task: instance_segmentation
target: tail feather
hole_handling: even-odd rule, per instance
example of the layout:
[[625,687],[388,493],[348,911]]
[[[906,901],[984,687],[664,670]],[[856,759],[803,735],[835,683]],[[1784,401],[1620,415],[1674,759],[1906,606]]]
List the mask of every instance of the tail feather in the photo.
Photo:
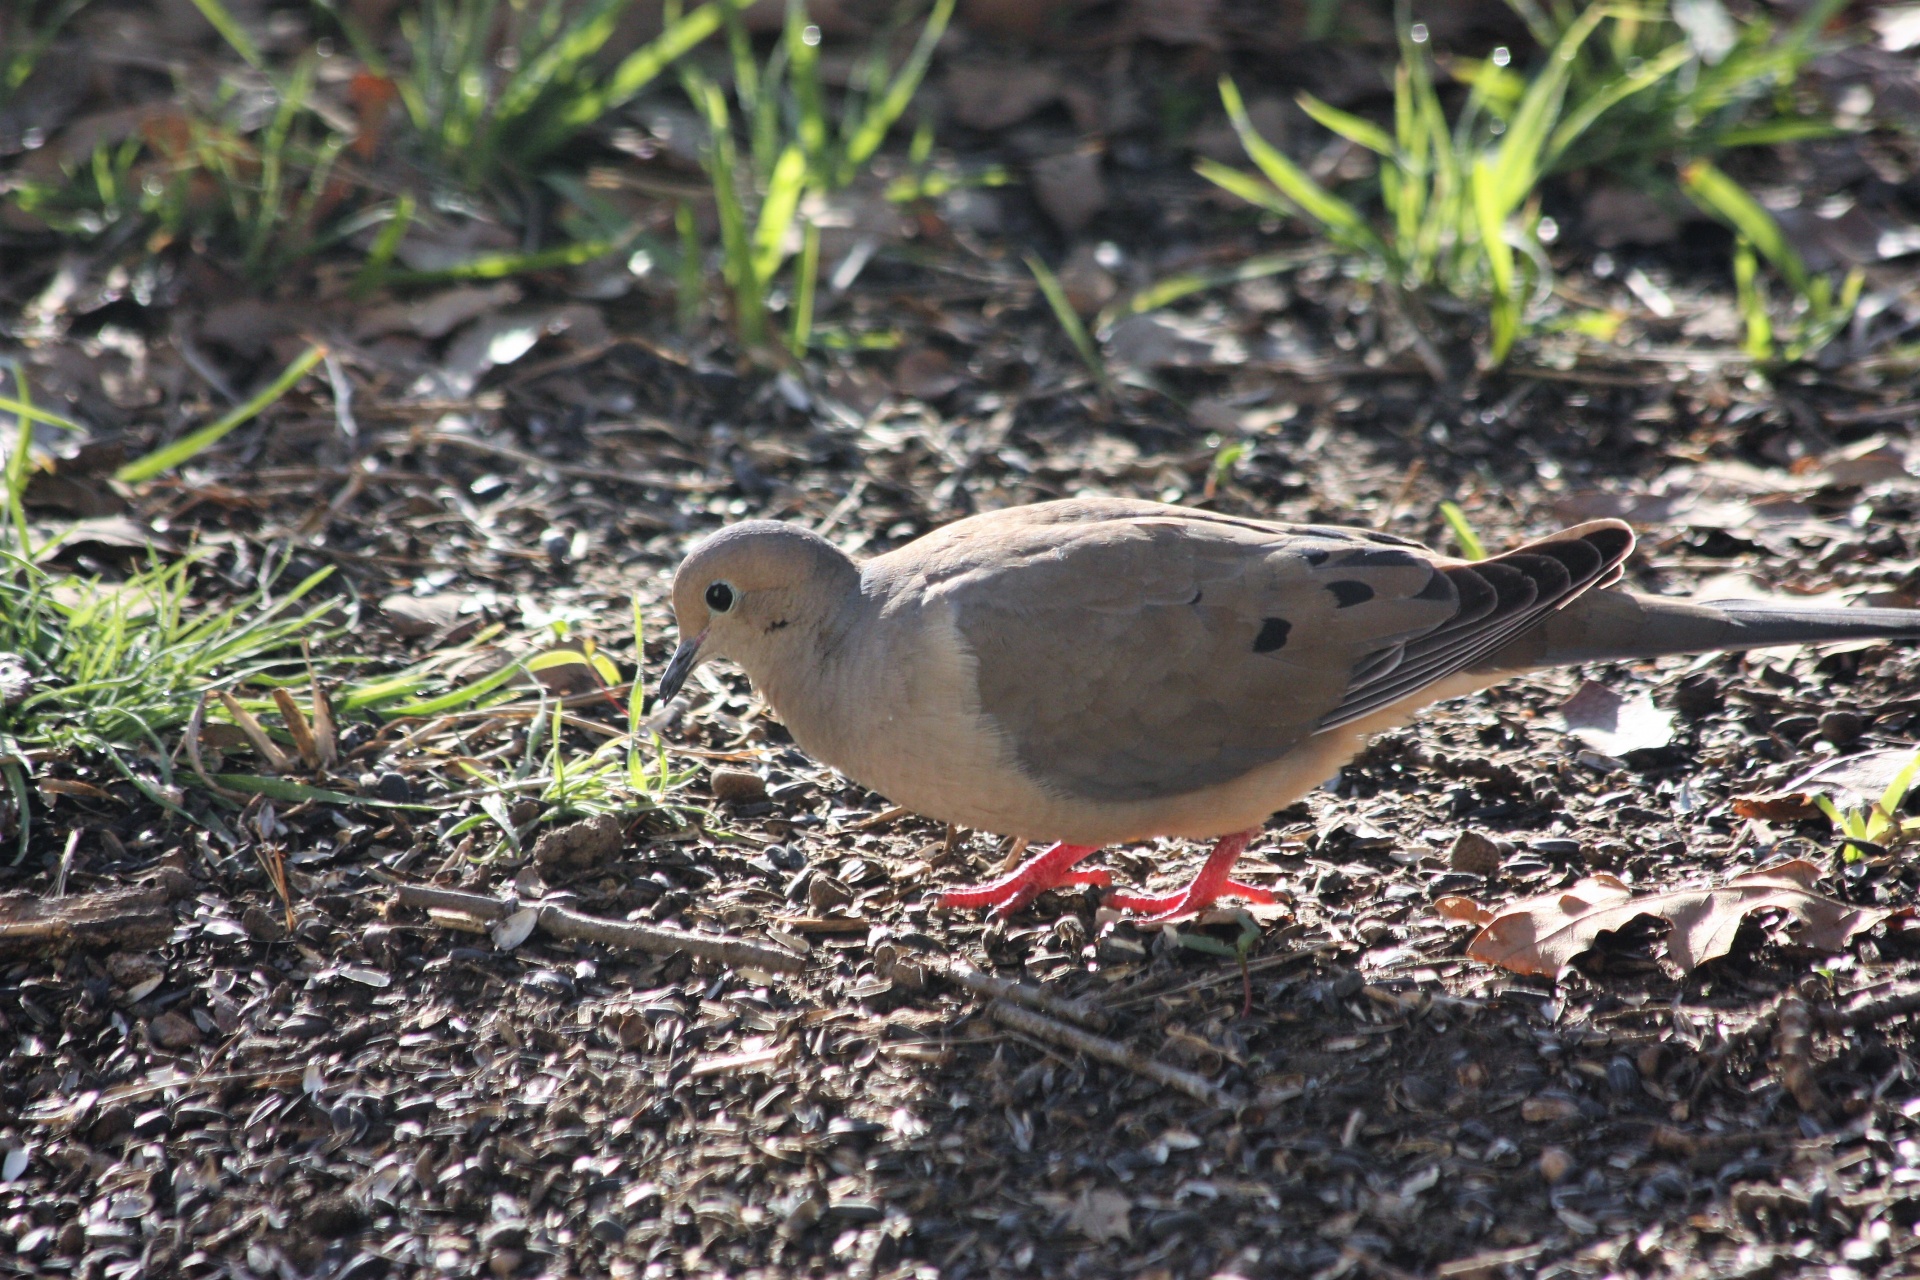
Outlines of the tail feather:
[[1774,646],[1877,639],[1920,639],[1920,610],[1873,608],[1823,608],[1753,600],[1688,601],[1652,597],[1611,589],[1590,591],[1478,665],[1480,671],[1510,671],[1602,661],[1619,661],[1720,651],[1740,651]]

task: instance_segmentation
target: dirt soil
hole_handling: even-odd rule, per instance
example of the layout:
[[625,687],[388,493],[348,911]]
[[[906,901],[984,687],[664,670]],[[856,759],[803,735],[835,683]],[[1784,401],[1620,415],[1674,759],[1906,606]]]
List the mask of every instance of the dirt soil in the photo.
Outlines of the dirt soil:
[[[1002,925],[931,905],[938,889],[991,875],[1006,844],[904,815],[804,756],[734,671],[701,671],[663,742],[693,782],[576,853],[553,851],[499,852],[491,828],[444,836],[476,809],[452,761],[519,758],[533,696],[491,716],[349,726],[332,788],[433,809],[185,798],[202,823],[173,819],[95,763],[48,762],[29,857],[0,873],[10,919],[58,915],[66,933],[0,934],[0,1268],[19,1275],[353,1278],[389,1275],[1051,1277],[1893,1276],[1920,1272],[1920,936],[1907,926],[1920,870],[1898,846],[1845,859],[1826,819],[1779,794],[1816,763],[1907,748],[1920,734],[1920,649],[1878,643],[1549,673],[1435,709],[1271,822],[1241,866],[1281,907],[1157,929],[1110,919],[1094,894],[1050,894]],[[470,675],[541,647],[559,617],[652,683],[676,639],[664,601],[673,565],[698,536],[744,516],[797,520],[872,554],[973,511],[1084,493],[1128,494],[1277,519],[1358,524],[1450,546],[1438,503],[1454,499],[1490,547],[1607,513],[1643,530],[1628,585],[1662,593],[1812,595],[1914,606],[1920,583],[1911,369],[1862,359],[1762,378],[1737,351],[1724,238],[1694,222],[1650,246],[1567,244],[1567,284],[1625,308],[1631,329],[1614,351],[1435,380],[1361,287],[1326,263],[1204,295],[1172,322],[1144,321],[1108,384],[1081,368],[1018,259],[1037,242],[1085,289],[1270,250],[1277,237],[1205,192],[1179,153],[1115,139],[1102,207],[1070,231],[1022,185],[919,209],[834,301],[836,324],[902,335],[898,349],[828,351],[780,372],[739,363],[720,331],[687,339],[653,286],[597,301],[566,273],[355,302],[338,279],[245,298],[213,264],[175,251],[141,285],[104,256],[21,255],[3,270],[16,345],[49,403],[100,428],[37,481],[36,520],[78,530],[73,562],[111,575],[129,542],[198,549],[206,599],[240,591],[274,561],[338,570],[341,622],[315,653],[366,674],[439,653]],[[1709,885],[1794,857],[1813,861],[1825,896],[1893,913],[1837,948],[1805,947],[1782,911],[1749,916],[1723,956],[1681,973],[1651,920],[1607,935],[1557,978],[1518,975],[1465,955],[1476,930],[1436,906],[1452,897],[1495,908],[1609,873],[1639,893]],[[766,943],[804,961],[791,973],[485,928],[397,903],[397,884],[422,883]],[[214,380],[252,386],[311,338],[327,340],[336,363],[176,477],[132,490],[105,480],[114,463],[222,407]],[[1131,1067],[1083,1052],[944,976],[954,961],[1090,1004]],[[1170,887],[1195,872],[1205,849],[1171,840],[1102,854],[1120,882]],[[1078,51],[1047,56],[1136,87],[1177,72],[1208,84],[1206,60],[1145,46],[1128,62]],[[583,754],[625,729],[624,713],[593,694],[573,699],[566,743]],[[1910,266],[1874,264],[1889,318],[1920,319]],[[979,128],[967,156],[1025,162],[1038,142]],[[1780,182],[1820,182],[1822,152],[1769,160]],[[1611,696],[1613,731],[1568,732]],[[648,638],[634,654],[628,601],[638,595]],[[1183,1093],[1142,1062],[1205,1082]]]

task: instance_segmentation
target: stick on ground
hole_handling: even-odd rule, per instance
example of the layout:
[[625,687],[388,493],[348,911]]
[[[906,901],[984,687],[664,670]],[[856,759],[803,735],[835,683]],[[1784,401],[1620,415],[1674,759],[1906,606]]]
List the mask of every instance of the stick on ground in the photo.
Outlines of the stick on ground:
[[[783,949],[742,939],[694,933],[596,917],[553,904],[534,903],[538,926],[554,936],[662,955],[684,953],[734,967],[793,973],[804,970],[805,959]],[[466,914],[484,920],[500,920],[524,905],[483,895],[417,885],[399,885],[395,887],[401,905]]]
[[1232,1110],[1242,1105],[1239,1099],[1197,1074],[1136,1053],[1119,1042],[1095,1035],[1004,1000],[994,1000],[987,1009],[993,1019],[1010,1029],[1122,1068],[1217,1108]]

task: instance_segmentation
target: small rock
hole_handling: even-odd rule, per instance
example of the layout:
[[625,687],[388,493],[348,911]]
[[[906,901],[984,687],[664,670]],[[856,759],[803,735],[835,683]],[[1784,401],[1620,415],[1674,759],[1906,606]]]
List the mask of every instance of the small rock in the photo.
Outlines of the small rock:
[[130,988],[162,974],[165,967],[162,961],[152,954],[121,951],[106,957],[105,966],[109,978],[117,985]]
[[807,865],[807,859],[803,850],[794,845],[772,845],[763,850],[763,856],[777,869],[790,872],[802,869]]
[[1538,1167],[1541,1174],[1549,1184],[1557,1184],[1565,1180],[1576,1168],[1576,1164],[1572,1156],[1563,1148],[1556,1146],[1550,1146],[1543,1149],[1538,1158]]
[[1582,852],[1582,845],[1575,839],[1549,837],[1531,840],[1527,844],[1528,851],[1550,859],[1569,860],[1579,859]]
[[1489,877],[1496,875],[1500,867],[1501,855],[1498,845],[1484,834],[1471,830],[1463,830],[1451,845],[1448,852],[1449,865],[1453,870]]
[[1836,746],[1845,747],[1858,740],[1867,726],[1868,718],[1857,711],[1835,710],[1822,714],[1817,721],[1819,736]]
[[849,904],[853,898],[852,890],[838,879],[822,874],[812,876],[808,886],[808,901],[812,910],[820,915]]
[[717,768],[711,773],[710,788],[716,800],[731,804],[755,803],[767,799],[767,786],[764,779],[750,771],[728,768]]
[[413,797],[412,788],[408,779],[396,770],[384,770],[377,776],[374,788],[379,799],[392,803],[401,804],[412,802]]
[[536,864],[545,867],[582,868],[610,861],[619,854],[624,842],[624,834],[619,820],[613,814],[602,814],[547,832],[534,845],[533,858]]
[[1528,1123],[1546,1123],[1561,1122],[1577,1118],[1582,1114],[1579,1105],[1573,1098],[1563,1095],[1543,1094],[1525,1099],[1521,1105],[1521,1118]]
[[250,937],[261,942],[277,942],[285,937],[286,931],[283,917],[255,904],[245,908],[239,921]]
[[524,829],[537,820],[542,812],[543,807],[540,801],[532,799],[524,799],[515,803],[509,810],[509,818],[516,828]]
[[167,1011],[154,1018],[148,1026],[149,1037],[156,1046],[163,1050],[176,1052],[197,1045],[201,1039],[201,1032],[191,1020],[174,1011]]

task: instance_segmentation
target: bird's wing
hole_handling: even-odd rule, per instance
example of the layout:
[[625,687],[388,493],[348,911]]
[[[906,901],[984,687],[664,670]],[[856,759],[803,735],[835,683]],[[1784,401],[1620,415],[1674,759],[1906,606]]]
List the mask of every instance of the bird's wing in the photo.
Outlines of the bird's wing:
[[926,602],[947,605],[976,663],[979,702],[1031,776],[1057,792],[1093,799],[1146,800],[1204,789],[1277,759],[1312,734],[1362,717],[1469,666],[1582,591],[1611,578],[1633,542],[1626,525],[1599,521],[1475,565],[1453,563],[1404,540],[1359,530],[1238,520],[1149,504],[1087,504],[1080,517],[978,525],[923,564]]

